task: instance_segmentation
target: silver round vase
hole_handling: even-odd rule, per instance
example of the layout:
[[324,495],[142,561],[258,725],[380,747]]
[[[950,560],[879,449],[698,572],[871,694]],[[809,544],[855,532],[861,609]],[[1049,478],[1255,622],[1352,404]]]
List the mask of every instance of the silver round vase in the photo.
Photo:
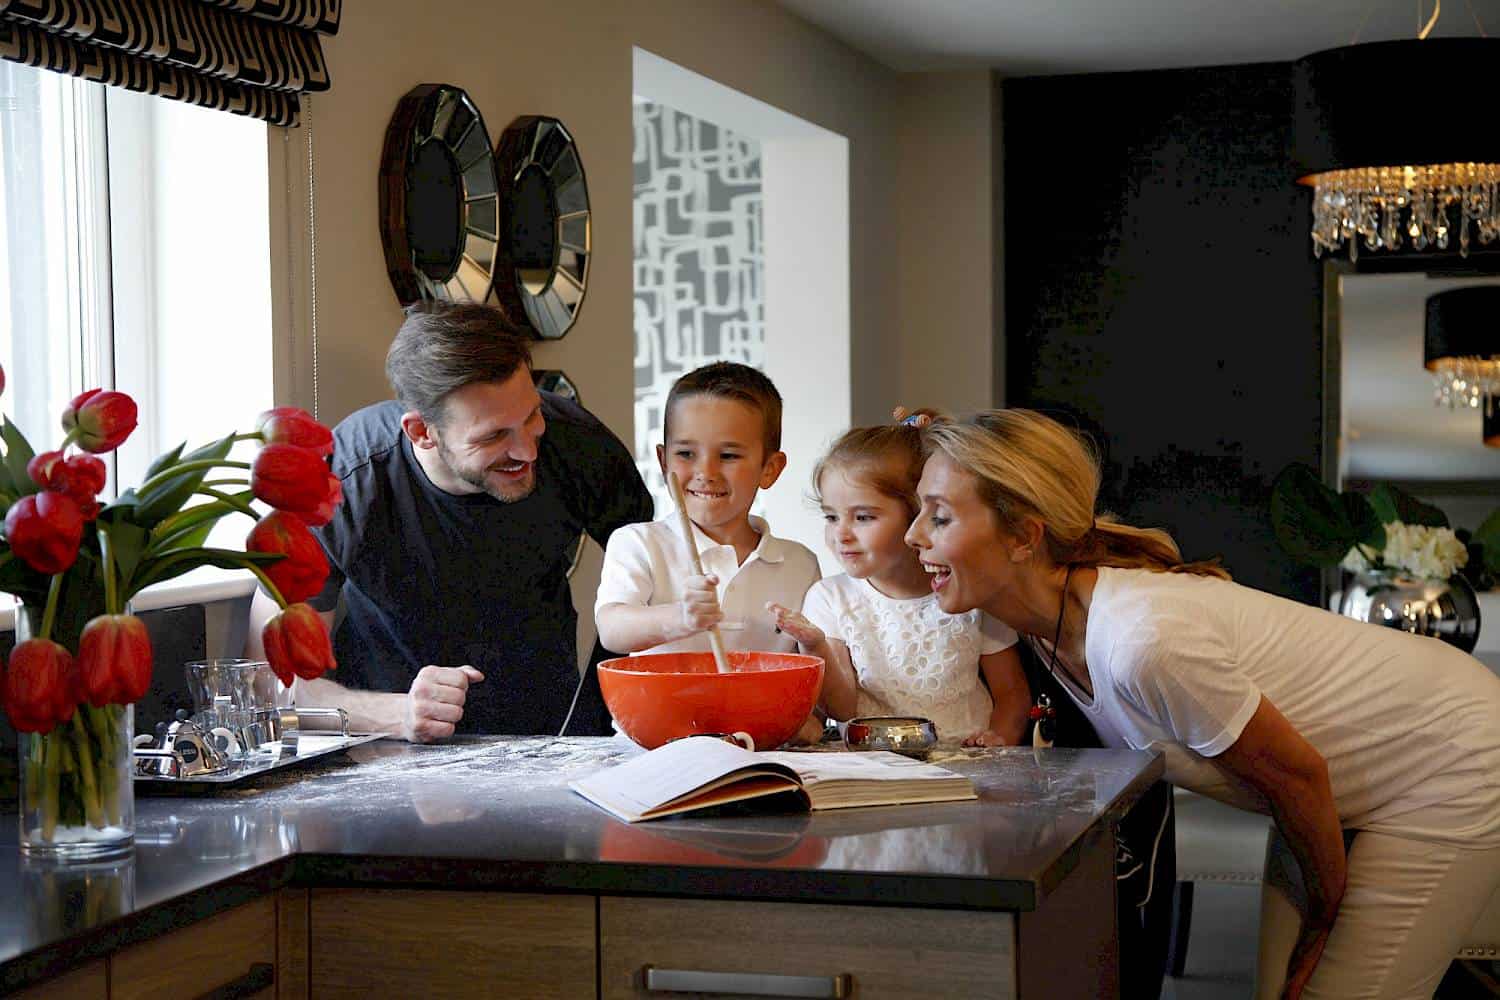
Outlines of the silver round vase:
[[1379,573],[1355,574],[1342,596],[1339,609],[1341,614],[1354,619],[1440,639],[1470,654],[1476,646],[1481,622],[1478,599],[1470,584],[1458,574],[1445,580],[1422,579]]

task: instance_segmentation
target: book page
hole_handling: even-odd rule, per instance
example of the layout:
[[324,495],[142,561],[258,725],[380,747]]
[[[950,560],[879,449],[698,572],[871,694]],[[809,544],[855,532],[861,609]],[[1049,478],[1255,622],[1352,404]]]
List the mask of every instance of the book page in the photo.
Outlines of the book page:
[[962,779],[961,774],[888,751],[836,753],[812,753],[789,751],[756,753],[759,759],[783,764],[797,773],[806,786],[834,780],[881,781],[909,781]]
[[735,772],[769,764],[758,756],[738,746],[713,737],[694,737],[670,743],[569,784],[579,793],[623,818],[633,821],[680,798],[705,789]]

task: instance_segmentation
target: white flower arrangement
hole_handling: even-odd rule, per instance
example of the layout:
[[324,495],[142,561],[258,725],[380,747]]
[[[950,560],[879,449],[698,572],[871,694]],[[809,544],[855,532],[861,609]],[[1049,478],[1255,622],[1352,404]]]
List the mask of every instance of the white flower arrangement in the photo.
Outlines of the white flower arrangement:
[[1357,573],[1392,571],[1426,579],[1447,579],[1468,563],[1468,549],[1451,528],[1435,527],[1392,521],[1385,524],[1386,541],[1383,549],[1376,551],[1370,546],[1358,544],[1350,548],[1340,564],[1342,568]]

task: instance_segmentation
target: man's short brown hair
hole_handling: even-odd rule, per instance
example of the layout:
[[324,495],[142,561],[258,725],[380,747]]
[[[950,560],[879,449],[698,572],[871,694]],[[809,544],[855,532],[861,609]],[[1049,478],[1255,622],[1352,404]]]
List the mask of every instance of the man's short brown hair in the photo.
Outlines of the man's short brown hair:
[[386,375],[398,399],[408,409],[417,411],[425,421],[441,425],[445,416],[444,408],[447,395],[474,382],[500,382],[511,378],[522,365],[531,368],[530,335],[514,327],[498,310],[481,304],[423,301],[408,307],[404,321],[391,344],[386,361]]
[[670,423],[673,410],[678,401],[686,397],[702,395],[738,401],[749,406],[762,416],[764,428],[764,442],[767,456],[780,450],[782,411],[782,399],[773,382],[759,370],[736,362],[714,362],[679,377],[669,392],[664,413],[663,441],[670,445]]

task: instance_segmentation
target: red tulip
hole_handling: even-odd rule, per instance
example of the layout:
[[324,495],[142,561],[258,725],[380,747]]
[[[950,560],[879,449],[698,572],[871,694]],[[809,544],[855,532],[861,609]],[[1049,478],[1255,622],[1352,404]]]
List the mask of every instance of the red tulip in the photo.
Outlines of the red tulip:
[[96,499],[106,483],[107,473],[104,463],[93,455],[77,454],[66,459],[66,472],[61,490],[74,500],[86,522],[95,521],[103,505]]
[[287,688],[292,685],[294,675],[308,680],[315,679],[336,666],[328,629],[318,612],[305,603],[293,603],[269,620],[263,629],[262,638],[267,659],[276,674]]
[[61,450],[38,453],[26,465],[28,477],[40,488],[61,491],[66,490],[68,482],[68,470]]
[[62,417],[62,425],[82,450],[95,453],[109,452],[120,446],[137,425],[137,404],[125,393],[95,389],[84,392],[72,400]]
[[275,508],[291,511],[314,511],[325,499],[327,491],[328,466],[315,451],[287,444],[272,444],[261,448],[252,465],[251,487],[255,497]]
[[296,407],[277,407],[259,414],[255,428],[262,433],[266,444],[289,444],[309,449],[321,456],[331,455],[333,450],[333,439],[331,431],[304,410]]
[[107,468],[103,461],[90,454],[75,454],[66,459],[66,477],[68,484],[67,492],[76,500],[85,493],[91,498],[96,496],[104,489],[107,479]]
[[132,615],[116,614],[96,616],[85,627],[81,635],[77,662],[82,697],[95,706],[133,703],[143,697],[150,688],[154,662],[149,638],[142,620]]
[[293,603],[304,601],[321,591],[329,573],[329,567],[324,552],[305,524],[295,515],[282,511],[274,511],[257,522],[246,538],[245,551],[283,554],[285,558],[263,568],[286,601]]
[[332,520],[335,509],[342,501],[341,481],[330,473],[327,483],[328,492],[324,499],[317,507],[310,511],[296,511],[292,513],[310,527],[319,527],[327,524]]
[[84,519],[75,501],[63,493],[46,491],[24,497],[12,504],[5,518],[5,536],[15,554],[38,572],[50,575],[66,571],[76,561],[83,532]]
[[77,670],[73,658],[62,645],[47,639],[33,638],[18,644],[12,651],[0,696],[6,713],[17,731],[47,733],[57,725],[70,719],[78,702]]
[[5,373],[3,367],[0,367],[0,394],[3,394],[4,389],[5,385]]

